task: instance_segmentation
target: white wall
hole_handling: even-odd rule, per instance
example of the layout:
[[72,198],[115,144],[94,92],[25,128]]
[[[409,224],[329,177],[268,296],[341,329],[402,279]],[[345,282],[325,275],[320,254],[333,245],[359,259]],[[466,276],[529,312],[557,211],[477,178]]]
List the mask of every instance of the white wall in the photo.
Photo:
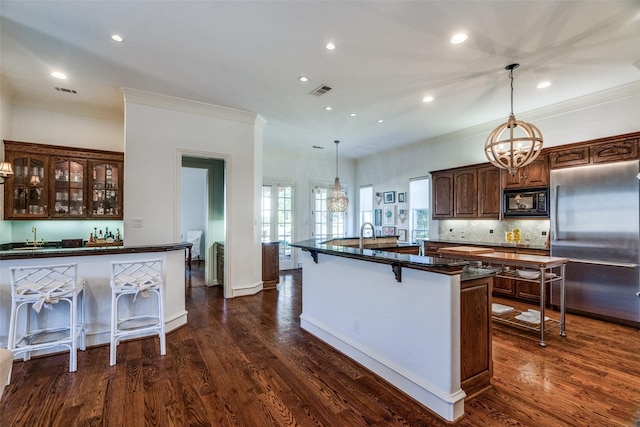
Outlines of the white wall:
[[[356,165],[356,186],[372,184],[375,191],[407,191],[410,178],[425,176],[431,171],[487,162],[483,148],[487,135],[502,122],[498,121],[473,128],[438,137],[407,146],[359,159]],[[561,145],[620,134],[640,131],[640,83],[635,83],[586,98],[560,104],[524,114],[515,114],[518,119],[530,122],[539,127],[543,135],[545,147]],[[437,237],[438,222],[434,220],[431,226],[431,237]]]
[[[295,202],[296,214],[294,228],[296,241],[310,239],[313,228],[311,213],[311,188],[313,184],[325,184],[332,187],[335,177],[335,150],[331,141],[330,143],[332,150],[318,151],[316,157],[309,154],[302,155],[290,153],[276,152],[265,150],[263,162],[264,168],[263,172],[264,180],[289,183],[293,183],[296,187]],[[349,205],[348,212],[347,235],[354,235],[354,220],[358,215],[358,207],[356,200],[358,189],[355,184],[355,161],[351,159],[346,159],[339,156],[339,174],[341,185],[348,188]]]
[[[125,103],[125,165],[124,226],[128,245],[163,243],[179,240],[180,191],[179,172],[183,155],[219,158],[226,160],[226,216],[225,263],[226,267],[225,296],[230,297],[255,293],[261,289],[260,212],[256,207],[259,203],[262,163],[257,161],[262,145],[261,118],[255,114],[128,89],[124,89]],[[133,219],[142,220],[142,227],[133,227]]]
[[187,231],[192,230],[201,230],[203,233],[198,251],[203,259],[204,255],[204,246],[206,237],[207,223],[207,171],[207,169],[183,167],[182,172],[181,199],[181,224],[180,239],[185,242],[187,238]]
[[[11,127],[11,115],[10,92],[9,88],[0,79],[0,161],[4,161],[4,145],[2,141],[9,138]],[[0,186],[0,211],[0,244],[12,241],[11,240],[11,232],[10,223],[1,220],[4,218],[4,190],[3,186]]]

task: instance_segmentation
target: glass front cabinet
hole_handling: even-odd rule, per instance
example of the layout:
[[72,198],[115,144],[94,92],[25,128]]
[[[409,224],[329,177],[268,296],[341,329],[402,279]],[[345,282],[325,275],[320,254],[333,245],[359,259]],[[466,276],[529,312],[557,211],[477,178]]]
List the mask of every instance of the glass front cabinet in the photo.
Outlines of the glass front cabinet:
[[40,218],[61,219],[122,219],[123,195],[123,176],[124,154],[117,152],[54,146],[10,141],[5,141],[5,161],[11,162],[14,170],[14,175],[6,180],[4,187],[5,195],[4,219],[36,219]]
[[14,174],[11,178],[6,179],[4,184],[5,198],[5,219],[28,219],[47,218],[49,214],[47,179],[49,172],[49,164],[47,156],[20,152],[5,152],[5,161],[10,162],[13,168]]

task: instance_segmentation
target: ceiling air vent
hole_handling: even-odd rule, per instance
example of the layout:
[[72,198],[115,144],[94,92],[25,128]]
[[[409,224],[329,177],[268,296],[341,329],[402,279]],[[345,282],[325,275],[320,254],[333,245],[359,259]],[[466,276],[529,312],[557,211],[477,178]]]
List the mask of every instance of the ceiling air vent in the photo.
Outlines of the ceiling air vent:
[[77,91],[72,89],[65,88],[59,87],[55,87],[56,90],[60,92],[63,92],[73,94],[77,94]]
[[331,90],[332,88],[327,85],[322,84],[311,92],[310,93],[311,95],[320,96]]

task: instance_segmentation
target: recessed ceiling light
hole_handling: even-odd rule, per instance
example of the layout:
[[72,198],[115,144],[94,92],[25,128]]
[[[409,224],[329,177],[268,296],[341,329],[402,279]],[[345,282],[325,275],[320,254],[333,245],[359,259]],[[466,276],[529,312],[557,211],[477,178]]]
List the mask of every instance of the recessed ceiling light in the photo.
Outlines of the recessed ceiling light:
[[434,98],[433,96],[425,96],[422,100],[422,102],[427,103],[431,102],[435,99]]
[[383,123],[383,119],[379,119],[378,121],[377,119],[377,123]]
[[58,79],[67,79],[67,75],[62,72],[56,71],[52,72],[51,71],[51,76]]
[[116,42],[123,42],[124,40],[121,36],[117,34],[113,34],[111,37],[112,40]]
[[331,111],[332,109],[332,107],[330,106],[326,106],[325,109],[327,111]]
[[350,113],[351,118],[352,117],[356,117],[358,115],[355,113]]
[[450,41],[453,44],[458,44],[462,43],[467,40],[467,34],[463,33],[458,33],[453,36]]
[[542,81],[544,82],[540,82],[537,86],[538,89],[541,89],[549,87],[551,84],[551,82],[547,81]]
[[309,80],[308,78],[304,76],[300,76],[299,79],[299,81],[304,82],[308,82]]
[[333,50],[337,47],[331,42],[327,43],[325,47],[326,47],[327,50]]

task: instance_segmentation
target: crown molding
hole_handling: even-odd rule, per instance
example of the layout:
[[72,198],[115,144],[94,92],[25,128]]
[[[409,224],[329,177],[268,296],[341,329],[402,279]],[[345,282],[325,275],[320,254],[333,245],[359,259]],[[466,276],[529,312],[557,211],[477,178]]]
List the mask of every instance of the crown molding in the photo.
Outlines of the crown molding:
[[62,100],[58,98],[46,98],[39,96],[34,96],[18,92],[14,92],[11,102],[14,106],[28,107],[56,112],[93,118],[120,122],[124,122],[123,111],[119,108],[108,108],[91,105],[74,101]]
[[124,87],[119,88],[124,95],[125,104],[132,103],[173,110],[188,113],[213,117],[237,122],[254,124],[258,115],[254,113],[222,106],[165,95]]
[[[518,119],[530,122],[535,122],[566,114],[580,110],[594,107],[622,99],[640,95],[640,80],[598,92],[525,112],[518,113]],[[426,141],[439,140],[456,140],[465,137],[472,137],[478,135],[486,136],[490,132],[498,126],[506,121],[507,115],[502,119],[493,121],[430,138]],[[418,144],[424,143],[425,141],[415,143]]]

